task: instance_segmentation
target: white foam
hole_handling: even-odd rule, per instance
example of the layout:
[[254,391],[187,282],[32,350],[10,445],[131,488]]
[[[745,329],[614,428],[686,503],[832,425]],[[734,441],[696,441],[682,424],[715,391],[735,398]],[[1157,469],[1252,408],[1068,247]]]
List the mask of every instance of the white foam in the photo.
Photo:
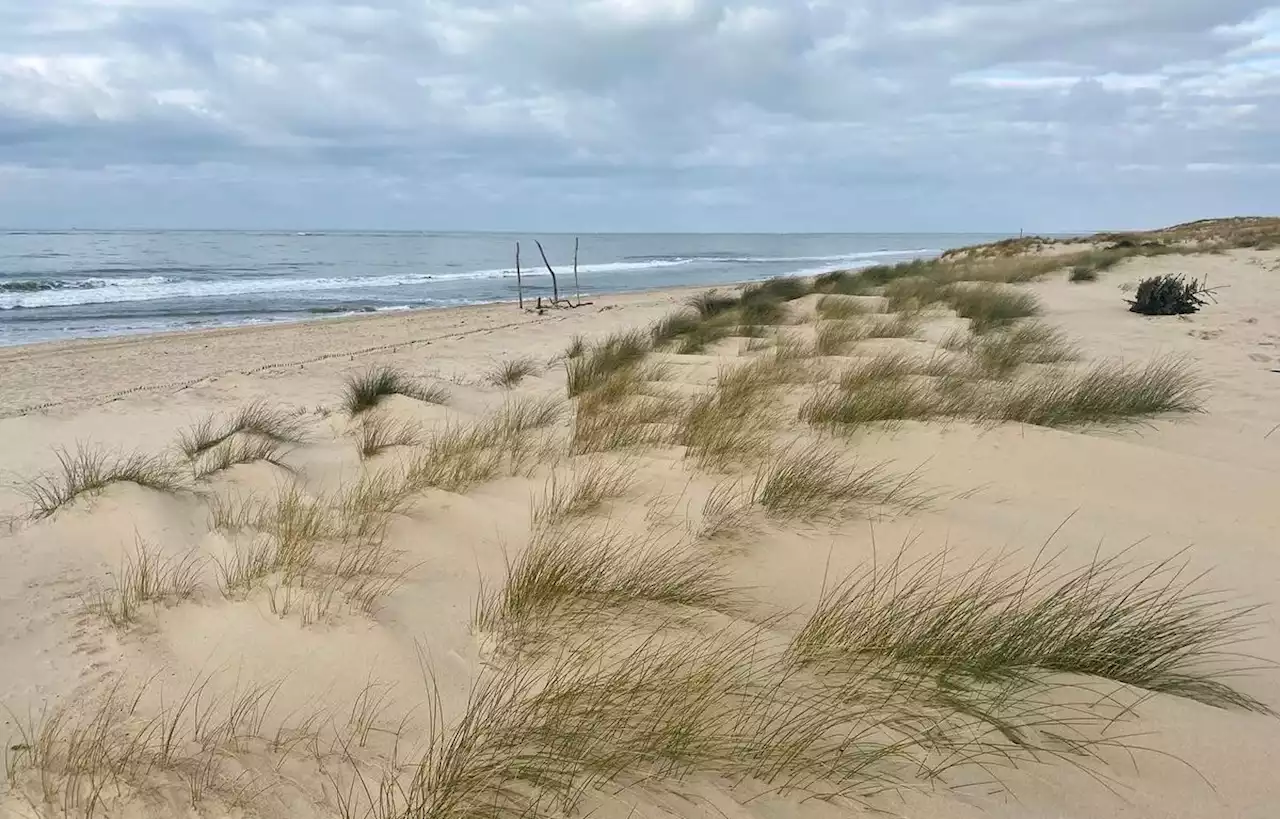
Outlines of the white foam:
[[[66,307],[81,305],[279,293],[306,293],[422,285],[432,282],[515,278],[514,267],[456,273],[417,273],[374,276],[311,278],[229,278],[217,280],[196,280],[159,276],[85,279],[63,289],[8,293],[0,293],[0,310],[23,308]],[[810,275],[831,269],[832,264],[851,266],[863,260],[895,256],[914,256],[935,252],[927,250],[873,251],[830,256],[781,257],[776,258],[748,257],[738,259],[678,258],[600,263],[579,266],[579,272],[586,274],[622,273],[694,265],[745,263],[779,263],[826,262],[828,266],[795,272],[791,275]],[[534,267],[521,272],[525,277],[535,278],[547,276],[546,268]],[[558,272],[562,275],[571,271],[561,268]]]

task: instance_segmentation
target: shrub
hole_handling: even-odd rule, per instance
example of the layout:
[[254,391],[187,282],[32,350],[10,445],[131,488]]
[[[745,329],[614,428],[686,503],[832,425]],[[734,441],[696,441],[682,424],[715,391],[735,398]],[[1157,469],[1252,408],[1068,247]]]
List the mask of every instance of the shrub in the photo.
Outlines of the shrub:
[[1205,296],[1211,296],[1211,291],[1204,284],[1193,279],[1188,280],[1179,275],[1162,275],[1145,279],[1139,284],[1134,299],[1128,300],[1131,312],[1147,315],[1178,315],[1195,313],[1208,302]]
[[1094,268],[1083,265],[1077,265],[1071,269],[1068,277],[1070,282],[1076,283],[1097,281],[1098,277],[1098,271]]

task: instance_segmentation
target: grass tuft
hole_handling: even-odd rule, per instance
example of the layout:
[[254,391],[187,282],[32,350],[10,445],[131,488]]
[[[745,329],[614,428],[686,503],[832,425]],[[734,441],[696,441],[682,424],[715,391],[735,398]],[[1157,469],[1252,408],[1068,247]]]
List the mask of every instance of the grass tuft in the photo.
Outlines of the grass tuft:
[[841,452],[819,443],[787,452],[776,458],[773,466],[762,470],[756,475],[755,500],[770,516],[781,519],[802,519],[810,521],[836,521],[853,507],[895,505],[918,508],[925,503],[924,497],[914,492],[915,478],[911,475],[896,475],[879,466],[862,469],[847,461]]
[[29,515],[33,519],[47,518],[82,495],[92,495],[115,483],[131,483],[160,492],[175,493],[185,487],[182,470],[178,465],[164,456],[139,453],[113,455],[100,450],[80,446],[73,452],[63,449],[55,450],[60,467],[41,474],[22,485],[20,490],[30,503]]
[[519,385],[525,378],[537,374],[540,368],[537,362],[531,357],[522,357],[508,360],[498,365],[487,375],[485,380],[490,384],[505,389],[511,389]]
[[1039,322],[1021,322],[1007,330],[976,337],[969,346],[983,374],[998,378],[1006,377],[1025,364],[1047,364],[1067,362],[1078,358],[1078,352],[1059,330]]
[[837,295],[825,295],[817,302],[816,309],[820,318],[830,321],[842,321],[859,318],[870,311],[864,303],[856,299]]
[[566,361],[567,389],[569,397],[575,397],[603,385],[613,376],[623,370],[637,367],[651,349],[651,335],[642,331],[633,330],[616,333],[591,346],[584,355]]
[[348,377],[344,405],[349,415],[355,416],[376,406],[384,399],[392,395],[400,395],[426,403],[445,404],[448,400],[448,392],[441,386],[421,384],[402,371],[389,366],[373,366],[361,374]]
[[1220,707],[1270,713],[1270,707],[1228,683],[1252,663],[1229,652],[1253,623],[1254,609],[1227,606],[1217,594],[1195,590],[1196,581],[1185,578],[1185,568],[1169,563],[1129,564],[1121,557],[1098,560],[1083,568],[1064,572],[1041,562],[1022,572],[1009,572],[1006,559],[988,560],[958,572],[948,569],[945,554],[906,566],[899,560],[862,571],[825,594],[817,609],[793,641],[792,650],[803,663],[838,661],[860,667],[869,656],[879,656],[957,690],[1000,680],[1030,681],[1054,672],[1093,676]]
[[261,462],[269,463],[278,468],[289,471],[293,469],[282,459],[289,451],[282,443],[274,439],[236,435],[193,459],[192,464],[193,477],[197,480],[203,480],[235,466]]
[[1042,312],[1039,300],[1031,293],[1014,290],[994,284],[985,283],[977,285],[949,287],[947,300],[960,317],[970,319],[972,332],[982,334],[994,329],[1008,325],[1020,319],[1036,316]]
[[635,481],[636,468],[633,464],[592,461],[584,466],[576,466],[568,477],[553,473],[548,479],[542,495],[534,499],[531,517],[534,531],[543,531],[564,525],[567,521],[596,513],[606,501],[623,496]]
[[817,356],[837,356],[844,355],[859,341],[866,337],[867,327],[858,322],[844,321],[824,321],[819,324],[815,335],[814,350]]
[[419,446],[422,442],[423,432],[421,424],[411,421],[397,422],[387,416],[378,414],[368,414],[363,417],[357,432],[357,447],[362,459],[373,458],[393,447]]
[[91,613],[103,617],[116,628],[127,628],[135,623],[143,605],[191,599],[198,588],[202,564],[193,553],[175,559],[165,558],[158,549],[140,541],[137,545],[135,556],[126,557],[118,575],[114,577],[115,585],[105,589],[98,589],[86,604]]
[[545,627],[558,616],[577,621],[583,614],[581,604],[588,603],[596,614],[602,609],[646,603],[733,612],[738,606],[737,593],[728,586],[722,570],[703,556],[679,546],[658,546],[648,540],[608,531],[600,532],[581,526],[544,531],[508,569],[502,592],[492,596],[482,594],[477,604],[474,625],[481,630],[523,633]]
[[1193,413],[1201,410],[1205,383],[1180,359],[1165,359],[1138,366],[1114,362],[1103,362],[1085,370],[1070,374],[1061,373],[1017,382],[988,397],[977,411],[980,419],[1054,427],[1094,424],[1103,425],[1125,424],[1169,413]]
[[256,401],[244,407],[231,417],[220,423],[217,416],[208,417],[181,434],[179,446],[188,459],[194,460],[206,452],[217,447],[237,435],[250,435],[282,444],[298,444],[305,440],[300,416],[278,409],[273,409],[264,401]]

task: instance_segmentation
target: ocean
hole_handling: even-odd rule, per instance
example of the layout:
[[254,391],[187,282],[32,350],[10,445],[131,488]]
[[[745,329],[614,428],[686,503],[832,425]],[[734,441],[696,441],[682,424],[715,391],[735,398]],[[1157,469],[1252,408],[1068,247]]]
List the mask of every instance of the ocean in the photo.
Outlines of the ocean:
[[[573,236],[482,233],[380,232],[312,232],[80,231],[0,233],[0,345],[288,321],[328,316],[497,302],[516,299],[515,246],[520,241],[525,297],[550,296],[553,287],[533,240],[540,238],[565,294],[573,295]],[[711,286],[788,274],[808,274],[933,256],[948,248],[1003,238],[995,235],[947,234],[600,234],[580,236],[579,283],[583,296],[683,285]]]

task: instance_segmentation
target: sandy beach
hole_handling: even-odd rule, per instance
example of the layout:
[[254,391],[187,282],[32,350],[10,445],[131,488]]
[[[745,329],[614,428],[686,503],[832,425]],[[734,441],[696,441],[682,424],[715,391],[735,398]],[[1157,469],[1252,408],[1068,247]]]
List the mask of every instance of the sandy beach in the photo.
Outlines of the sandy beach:
[[[1273,817],[1280,793],[1274,773],[1280,746],[1280,632],[1280,251],[1241,248],[1215,253],[1136,254],[1082,282],[1055,268],[1028,282],[932,267],[863,288],[838,277],[770,301],[751,319],[746,300],[719,308],[633,357],[595,358],[610,334],[649,330],[701,289],[596,297],[592,305],[533,314],[507,304],[236,329],[0,348],[0,701],[9,786],[0,816],[529,817],[816,817],[881,813],[906,817]],[[874,571],[957,595],[994,576],[1015,578],[986,610],[996,621],[1091,564],[1093,580],[1058,590],[1082,607],[1122,588],[1163,588],[1124,638],[1094,621],[1065,655],[1101,654],[1078,668],[1035,654],[1005,676],[965,667],[975,641],[939,672],[937,649],[908,648],[883,589],[856,599],[845,635],[879,616],[885,630],[837,669],[835,638],[814,663],[793,661],[844,578]],[[1012,399],[1023,384],[1063,385],[1101,365],[1133,373],[1156,361],[1187,382],[1189,410],[1037,421]],[[58,502],[31,496],[31,484],[80,450],[163,460],[164,491],[125,480]],[[1214,299],[1195,315],[1139,317],[1125,304],[1140,280],[1169,272],[1207,281]],[[1167,669],[1102,673],[1201,617],[1221,617]],[[959,293],[1030,296],[1033,307],[981,329]],[[348,401],[348,381],[386,366],[409,381],[364,405]],[[1000,364],[994,344],[1031,325],[1041,333]],[[851,420],[870,394],[901,408]],[[798,737],[815,708],[828,720],[803,743]],[[265,412],[259,425],[231,423],[240,409]],[[727,410],[735,383],[751,394]],[[959,608],[939,621],[963,628]]]

